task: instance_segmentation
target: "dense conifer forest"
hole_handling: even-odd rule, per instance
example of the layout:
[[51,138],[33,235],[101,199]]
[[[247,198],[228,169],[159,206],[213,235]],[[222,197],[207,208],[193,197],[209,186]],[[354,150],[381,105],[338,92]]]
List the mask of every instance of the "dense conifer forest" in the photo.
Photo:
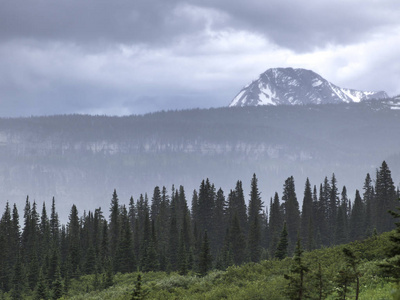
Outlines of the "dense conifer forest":
[[[360,262],[353,247],[334,250],[343,257],[343,268],[339,270],[334,282],[325,283],[321,263],[316,265],[317,259],[313,260],[313,270],[307,262],[319,249],[367,239],[371,243],[376,243],[377,235],[395,229],[395,220],[387,212],[395,211],[398,204],[399,192],[394,185],[388,165],[384,161],[374,176],[367,174],[362,189],[356,191],[352,202],[345,186],[339,188],[335,174],[325,178],[319,185],[312,185],[307,178],[301,193],[295,190],[295,179],[291,176],[285,180],[281,196],[277,191],[271,199],[262,199],[259,189],[260,184],[255,174],[250,181],[250,195],[244,195],[242,181],[237,181],[234,189],[227,192],[217,188],[207,178],[201,182],[199,188],[188,195],[183,186],[175,187],[168,191],[166,187],[155,187],[152,195],[140,195],[137,200],[131,197],[128,203],[121,203],[116,190],[112,193],[110,206],[106,209],[98,208],[80,213],[78,209],[79,203],[72,205],[67,225],[60,223],[54,197],[49,208],[28,198],[21,214],[16,205],[6,204],[0,222],[0,286],[2,299],[58,299],[77,292],[76,286],[81,284],[86,292],[107,290],[127,276],[136,277],[131,280],[131,291],[127,292],[118,299],[141,299],[147,292],[141,290],[141,275],[131,275],[139,271],[147,278],[162,272],[206,280],[211,276],[222,276],[220,272],[232,272],[240,266],[257,270],[262,265],[283,263],[288,272],[279,277],[281,281],[289,284],[282,295],[289,299],[325,299],[328,291],[325,287],[335,288],[340,298],[345,300],[352,284],[352,293],[358,295],[360,274],[358,270]],[[304,277],[311,272],[315,279],[314,289],[305,284]],[[393,276],[392,264],[386,261],[386,270]],[[396,255],[396,249],[392,249],[392,256]],[[383,258],[382,254],[370,256]],[[381,240],[389,243],[387,237]]]

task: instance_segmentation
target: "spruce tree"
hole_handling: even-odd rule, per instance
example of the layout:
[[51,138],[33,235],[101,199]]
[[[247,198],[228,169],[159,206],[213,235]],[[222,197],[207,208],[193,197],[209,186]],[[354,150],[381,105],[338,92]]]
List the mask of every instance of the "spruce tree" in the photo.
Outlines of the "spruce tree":
[[34,299],[37,300],[44,300],[48,299],[48,290],[46,281],[44,277],[42,269],[41,269],[39,274],[39,278],[37,284],[34,295]]
[[80,243],[80,225],[77,208],[73,205],[69,216],[68,233],[68,257],[70,261],[71,267],[71,274],[73,278],[79,275],[78,271],[80,267],[81,258]]
[[254,173],[251,182],[251,188],[249,206],[249,218],[248,222],[249,226],[248,243],[250,258],[252,262],[258,262],[260,258],[261,250],[261,215],[260,215],[262,211],[263,203],[261,199],[257,184],[258,180]]
[[228,232],[229,236],[229,243],[231,247],[233,260],[234,264],[239,265],[240,265],[245,262],[246,258],[246,240],[241,227],[240,226],[240,222],[237,213],[235,213]]
[[119,220],[120,212],[119,201],[117,193],[115,189],[114,190],[112,197],[110,208],[110,214],[109,233],[110,249],[110,253],[111,257],[114,257],[116,253],[119,241],[120,235],[120,224]]
[[303,200],[301,218],[301,237],[303,241],[305,241],[305,245],[311,244],[310,238],[311,240],[312,238],[309,233],[313,219],[313,200],[312,196],[311,185],[309,179],[307,178],[305,185],[304,195]]
[[21,258],[18,252],[17,256],[13,271],[13,274],[11,284],[12,289],[11,294],[12,299],[15,300],[19,300],[23,299],[22,294],[23,296],[24,285],[24,281],[23,274]]
[[296,243],[297,235],[299,231],[300,227],[300,217],[299,204],[296,197],[294,179],[292,175],[285,181],[283,194],[282,199],[284,202],[284,213],[285,211],[284,218],[286,223],[288,235],[288,240],[290,248],[292,249]]
[[303,251],[301,245],[300,238],[298,238],[296,245],[295,251],[294,253],[293,262],[290,268],[290,274],[285,274],[284,276],[289,282],[288,286],[286,290],[286,293],[290,299],[297,299],[299,300],[304,299],[308,299],[308,293],[305,282],[305,276],[309,269],[302,261],[302,257]]
[[365,224],[365,211],[363,203],[358,190],[356,190],[356,193],[353,207],[352,208],[350,222],[350,237],[352,241],[355,240],[360,240],[364,238],[365,234],[365,228],[363,227]]
[[392,218],[385,218],[387,212],[394,209],[396,204],[396,193],[394,185],[389,168],[384,160],[377,174],[376,183],[375,193],[376,191],[376,227],[378,232],[383,232],[391,230],[394,228],[394,222]]
[[281,260],[288,256],[288,234],[286,224],[286,222],[284,222],[283,228],[281,233],[280,238],[275,254],[275,258]]
[[58,267],[55,275],[55,279],[52,284],[52,295],[51,299],[56,300],[62,297],[63,295],[63,289],[61,276],[61,272],[59,267]]
[[207,231],[205,231],[204,234],[203,241],[200,253],[199,260],[198,271],[200,276],[203,277],[209,273],[207,272],[211,269],[212,265],[212,259],[208,238]]
[[151,220],[156,220],[160,212],[162,198],[161,200],[161,192],[159,187],[157,185],[154,189],[153,194],[151,206],[150,217],[151,215]]
[[363,197],[363,201],[365,208],[365,215],[364,222],[365,222],[363,226],[365,230],[364,234],[369,237],[372,233],[373,229],[376,225],[375,223],[374,225],[373,211],[375,211],[374,200],[374,194],[375,194],[371,178],[369,172],[366,176],[364,183],[363,189],[364,189]]
[[396,221],[395,223],[396,227],[395,231],[391,234],[389,238],[390,242],[386,249],[386,255],[387,257],[384,262],[380,264],[380,266],[385,276],[390,277],[398,284],[400,284],[400,219],[400,207],[396,207],[396,210],[388,211]]
[[278,243],[283,224],[283,217],[280,203],[278,193],[275,192],[274,200],[271,199],[270,206],[269,230],[270,244],[270,252],[273,257]]

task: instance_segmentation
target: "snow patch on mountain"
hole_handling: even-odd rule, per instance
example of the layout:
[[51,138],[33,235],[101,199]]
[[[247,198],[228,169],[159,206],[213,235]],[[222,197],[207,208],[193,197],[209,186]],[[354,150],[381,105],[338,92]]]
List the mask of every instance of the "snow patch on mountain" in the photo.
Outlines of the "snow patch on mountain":
[[303,105],[307,104],[346,103],[359,102],[372,99],[384,99],[389,98],[385,91],[380,91],[376,92],[370,91],[361,91],[339,87],[331,83],[316,73],[312,71],[304,69],[282,68],[274,68],[262,73],[259,78],[243,88],[231,102],[229,107],[238,106],[278,105]]

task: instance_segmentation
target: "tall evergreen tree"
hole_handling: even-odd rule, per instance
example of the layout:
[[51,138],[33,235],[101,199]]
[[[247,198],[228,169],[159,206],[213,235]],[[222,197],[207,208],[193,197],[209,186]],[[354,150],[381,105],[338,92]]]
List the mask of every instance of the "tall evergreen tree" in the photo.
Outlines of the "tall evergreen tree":
[[285,181],[283,194],[282,199],[284,202],[284,209],[285,213],[284,216],[287,227],[289,247],[289,249],[293,249],[296,243],[297,235],[299,231],[300,225],[300,217],[299,204],[296,197],[294,179],[292,175]]
[[70,262],[71,269],[71,273],[73,277],[80,275],[78,271],[80,268],[81,257],[80,244],[80,224],[78,215],[78,211],[75,205],[72,205],[71,211],[69,216],[68,233],[68,258]]
[[198,267],[199,275],[203,277],[203,276],[207,275],[208,271],[211,269],[212,265],[212,259],[208,238],[207,231],[205,231],[204,234],[203,241],[200,253],[199,259],[199,263]]
[[278,243],[283,224],[283,218],[278,193],[275,192],[274,200],[271,199],[269,224],[270,248],[271,255],[274,256],[275,251]]
[[309,233],[311,226],[313,218],[313,200],[312,196],[311,185],[309,179],[307,178],[305,185],[304,195],[303,200],[301,218],[301,237],[304,242],[305,240],[306,245],[310,243],[309,239],[313,239],[312,238]]
[[151,214],[151,220],[156,220],[160,212],[161,202],[161,192],[159,187],[157,185],[154,189],[153,194],[151,206],[150,216]]
[[250,258],[252,262],[258,262],[260,258],[261,252],[261,226],[262,222],[261,219],[261,215],[263,204],[258,187],[258,179],[254,173],[251,182],[251,188],[249,206],[249,226],[248,243]]
[[241,230],[239,218],[237,213],[235,213],[231,222],[230,227],[228,232],[229,236],[229,243],[231,247],[233,260],[234,264],[239,265],[241,265],[246,259],[246,243],[245,236],[242,229]]
[[50,221],[50,228],[51,240],[54,247],[58,247],[60,242],[60,235],[59,237],[60,231],[60,226],[58,214],[56,211],[55,203],[55,199],[53,196],[52,201],[52,203]]
[[364,183],[363,190],[364,190],[363,197],[363,201],[365,208],[365,217],[364,219],[365,223],[363,226],[365,229],[365,235],[368,236],[373,233],[372,232],[373,228],[375,228],[376,224],[374,224],[373,211],[375,211],[374,200],[374,193],[375,195],[374,189],[371,178],[369,172],[366,176]]
[[302,261],[302,257],[303,251],[301,245],[300,238],[298,238],[296,245],[295,251],[294,253],[293,262],[290,269],[290,274],[285,274],[284,276],[289,282],[288,286],[286,290],[286,293],[290,299],[297,299],[299,300],[304,299],[308,299],[309,297],[305,281],[305,276],[309,269]]
[[396,194],[394,185],[389,168],[384,160],[377,174],[376,183],[375,193],[376,191],[376,229],[380,232],[388,231],[394,229],[394,222],[392,218],[385,218],[386,212],[395,208]]
[[365,228],[363,227],[365,223],[365,211],[363,203],[360,194],[358,190],[356,190],[355,198],[353,207],[352,208],[351,216],[350,221],[350,237],[352,241],[357,240],[361,240],[365,235]]
[[280,237],[280,238],[275,254],[275,258],[281,260],[288,256],[288,233],[286,223],[285,221],[283,227]]
[[114,257],[116,253],[119,241],[120,233],[120,219],[119,221],[120,213],[119,201],[118,196],[116,191],[115,188],[112,197],[110,208],[110,214],[109,231],[110,249],[110,253],[111,257]]

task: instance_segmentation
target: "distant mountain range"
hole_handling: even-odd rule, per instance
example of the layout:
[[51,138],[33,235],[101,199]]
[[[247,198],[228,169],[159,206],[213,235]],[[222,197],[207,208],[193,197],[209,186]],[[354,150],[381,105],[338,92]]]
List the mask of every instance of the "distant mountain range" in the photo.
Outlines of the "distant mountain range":
[[331,83],[313,71],[304,69],[282,68],[272,68],[261,74],[259,78],[243,88],[232,101],[229,106],[233,107],[237,106],[241,107],[248,106],[271,105],[298,105],[313,104],[346,103],[359,102],[372,99],[385,99],[390,97],[383,91],[374,92],[370,91],[361,91],[339,87]]

